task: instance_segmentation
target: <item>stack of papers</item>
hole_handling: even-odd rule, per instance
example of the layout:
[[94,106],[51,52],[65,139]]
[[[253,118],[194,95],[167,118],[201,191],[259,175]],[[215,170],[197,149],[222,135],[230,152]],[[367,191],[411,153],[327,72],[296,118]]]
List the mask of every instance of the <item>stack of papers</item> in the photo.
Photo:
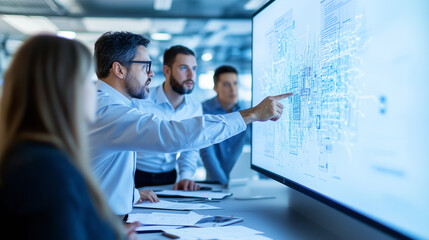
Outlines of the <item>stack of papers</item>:
[[239,217],[229,216],[212,216],[206,215],[208,216],[204,216],[200,221],[199,220],[196,224],[197,227],[215,227],[224,226],[243,221],[243,218]]
[[215,227],[228,225],[239,222],[243,221],[243,219],[239,217],[225,216],[219,216],[201,215],[191,212],[188,214],[176,214],[166,213],[154,212],[150,214],[129,214],[127,222],[135,222],[137,221],[141,223],[141,226],[135,230],[141,232],[164,231],[167,229],[172,229],[182,227]]
[[145,208],[157,209],[174,210],[204,210],[215,209],[219,209],[221,208],[205,204],[200,204],[184,203],[180,203],[168,201],[160,200],[160,201],[156,203],[152,203],[148,201],[145,201],[141,203],[135,204],[134,207]]
[[141,226],[137,227],[135,231],[139,233],[143,233],[160,232],[165,231],[169,229],[175,229],[181,227],[179,226],[171,226],[153,225],[139,225]]
[[260,235],[262,232],[249,228],[242,226],[229,226],[225,227],[199,228],[192,228],[172,229],[164,230],[164,235],[173,238],[177,238],[191,240],[215,239],[220,240],[240,240],[244,239],[249,240],[269,240],[270,238]]
[[196,226],[194,225],[205,216],[191,212],[188,214],[176,214],[166,213],[154,212],[150,214],[129,214],[127,222],[133,222],[137,221],[145,225],[157,225],[178,226]]
[[214,200],[219,200],[223,199],[228,196],[232,196],[232,193],[221,192],[203,191],[193,191],[173,190],[164,190],[160,191],[156,191],[157,196],[180,197],[190,197],[207,199]]

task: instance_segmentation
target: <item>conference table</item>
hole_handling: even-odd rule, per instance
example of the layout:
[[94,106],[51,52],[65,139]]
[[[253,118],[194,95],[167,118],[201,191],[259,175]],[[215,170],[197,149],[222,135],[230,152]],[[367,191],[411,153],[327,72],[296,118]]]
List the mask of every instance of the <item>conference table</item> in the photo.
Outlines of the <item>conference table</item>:
[[[240,225],[263,232],[263,235],[272,239],[338,239],[343,238],[331,230],[328,230],[309,218],[289,207],[289,199],[290,189],[284,185],[273,180],[263,180],[249,180],[248,182],[223,188],[217,185],[202,184],[205,186],[210,186],[214,189],[221,189],[224,191],[233,193],[233,195],[218,202],[205,202],[210,205],[219,207],[222,209],[206,210],[198,210],[193,212],[203,215],[217,215],[242,217],[243,221],[230,226]],[[134,208],[132,213],[150,213],[154,212],[173,213],[187,213],[187,211],[179,211],[150,209]],[[138,234],[138,239],[171,239],[158,232],[156,233],[142,233]],[[172,189],[172,185],[166,185],[149,188],[154,190],[165,189]],[[163,200],[179,200],[182,198],[160,198]]]

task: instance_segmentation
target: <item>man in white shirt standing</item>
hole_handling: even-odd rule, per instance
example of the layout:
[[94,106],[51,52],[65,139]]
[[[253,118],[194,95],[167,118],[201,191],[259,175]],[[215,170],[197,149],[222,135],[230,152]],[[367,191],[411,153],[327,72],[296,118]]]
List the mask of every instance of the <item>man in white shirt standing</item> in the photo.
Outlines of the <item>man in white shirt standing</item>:
[[[147,100],[133,99],[135,106],[142,111],[152,113],[161,120],[169,120],[180,121],[191,117],[202,116],[202,108],[201,104],[188,95],[193,91],[196,77],[197,64],[194,51],[184,46],[177,45],[167,49],[164,53],[164,60],[163,71],[165,78],[165,82],[157,87],[151,89]],[[174,184],[174,189],[194,191],[201,187],[192,180],[196,169],[199,156],[198,150],[182,151],[177,159],[177,153],[169,154],[170,153],[137,152],[137,169],[135,173],[135,184],[137,188],[145,186],[151,186],[169,184]],[[176,183],[177,174],[176,167],[177,162],[179,173],[179,181]]]
[[170,153],[200,149],[220,142],[245,130],[248,124],[255,121],[279,120],[283,111],[283,106],[279,101],[292,95],[291,93],[268,97],[256,106],[250,109],[223,115],[205,115],[183,120],[179,122],[161,120],[153,114],[141,111],[136,108],[131,99],[136,98],[142,99],[147,98],[149,85],[154,74],[151,68],[151,61],[147,48],[149,40],[140,35],[127,32],[107,32],[96,41],[94,52],[96,64],[97,84],[97,101],[96,121],[91,125],[89,130],[92,171],[100,183],[100,187],[114,213],[121,215],[125,215],[131,212],[134,203],[143,200],[157,201],[157,196],[151,191],[146,192],[137,190],[134,185],[134,175],[136,164],[136,151],[146,151]]

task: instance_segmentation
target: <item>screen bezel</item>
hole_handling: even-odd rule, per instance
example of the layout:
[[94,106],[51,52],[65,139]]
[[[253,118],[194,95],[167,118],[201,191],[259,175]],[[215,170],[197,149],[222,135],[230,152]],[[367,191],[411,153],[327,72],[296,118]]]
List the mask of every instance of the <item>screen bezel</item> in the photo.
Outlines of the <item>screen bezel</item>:
[[[335,200],[317,192],[296,182],[292,180],[269,171],[253,164],[253,145],[251,148],[251,169],[252,169],[270,178],[283,184],[308,196],[333,208],[343,213],[360,221],[386,233],[396,238],[407,239],[411,239],[411,237],[407,235],[373,219],[359,212],[354,210]],[[251,87],[252,95],[251,99],[252,107],[255,106],[253,95],[253,80],[254,82],[253,73],[253,40],[254,24],[253,24],[255,16],[261,12],[274,2],[276,0],[270,0],[254,13],[251,18],[252,24],[252,28],[251,32],[252,36],[251,42],[252,50],[251,71],[252,81]],[[251,135],[251,139],[253,139],[253,134],[254,128],[252,125]]]

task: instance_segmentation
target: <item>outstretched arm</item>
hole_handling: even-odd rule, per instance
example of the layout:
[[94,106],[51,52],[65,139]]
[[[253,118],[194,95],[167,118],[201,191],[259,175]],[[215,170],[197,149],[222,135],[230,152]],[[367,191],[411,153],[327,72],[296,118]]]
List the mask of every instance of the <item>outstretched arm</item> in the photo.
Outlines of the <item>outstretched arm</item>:
[[255,121],[265,121],[269,120],[276,121],[280,118],[283,111],[283,105],[279,101],[285,98],[287,98],[293,95],[293,93],[287,93],[274,96],[270,96],[266,97],[263,101],[256,106],[252,108],[241,111],[239,112],[242,116],[245,123],[247,124],[251,123]]

